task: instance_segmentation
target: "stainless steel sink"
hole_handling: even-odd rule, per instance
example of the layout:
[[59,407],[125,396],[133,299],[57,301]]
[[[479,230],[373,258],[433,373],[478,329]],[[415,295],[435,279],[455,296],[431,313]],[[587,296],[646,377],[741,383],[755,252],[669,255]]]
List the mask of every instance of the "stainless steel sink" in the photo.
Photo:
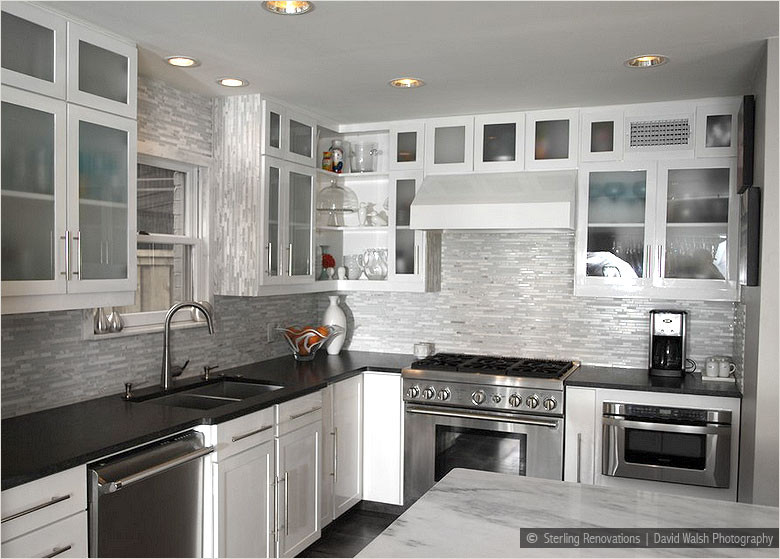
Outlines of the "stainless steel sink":
[[211,409],[284,388],[284,386],[271,384],[263,384],[226,380],[199,386],[169,394],[162,394],[144,398],[144,402],[155,404],[196,409]]

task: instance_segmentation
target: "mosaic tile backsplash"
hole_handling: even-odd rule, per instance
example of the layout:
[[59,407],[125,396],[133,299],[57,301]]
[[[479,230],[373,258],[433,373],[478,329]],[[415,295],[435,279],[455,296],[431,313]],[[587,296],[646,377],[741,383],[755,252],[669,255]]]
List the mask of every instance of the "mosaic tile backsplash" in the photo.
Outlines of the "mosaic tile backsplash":
[[[584,363],[625,367],[643,367],[647,364],[649,311],[655,308],[677,308],[689,311],[689,355],[701,365],[707,356],[715,354],[731,355],[734,348],[735,304],[726,302],[659,301],[574,297],[573,292],[574,270],[574,233],[480,233],[447,231],[442,237],[442,274],[441,291],[437,293],[350,293],[343,300],[352,330],[348,347],[358,350],[412,353],[413,343],[420,341],[434,342],[437,350],[580,360]],[[322,297],[318,305],[321,314],[328,300]]]

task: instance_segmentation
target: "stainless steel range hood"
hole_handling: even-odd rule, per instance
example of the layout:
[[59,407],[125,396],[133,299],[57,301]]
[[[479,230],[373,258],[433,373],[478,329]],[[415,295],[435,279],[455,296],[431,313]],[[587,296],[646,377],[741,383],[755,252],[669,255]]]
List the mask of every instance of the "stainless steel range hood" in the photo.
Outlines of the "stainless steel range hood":
[[431,175],[424,180],[411,206],[410,225],[412,229],[434,230],[449,229],[574,229],[576,171],[552,171],[442,175]]

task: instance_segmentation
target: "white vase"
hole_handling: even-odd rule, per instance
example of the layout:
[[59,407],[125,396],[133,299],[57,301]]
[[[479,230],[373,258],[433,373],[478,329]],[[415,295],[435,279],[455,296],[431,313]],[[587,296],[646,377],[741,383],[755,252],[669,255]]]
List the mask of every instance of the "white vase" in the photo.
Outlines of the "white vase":
[[329,296],[329,304],[323,316],[323,325],[335,325],[343,327],[344,331],[330,339],[325,349],[329,355],[335,355],[340,352],[344,344],[346,336],[347,319],[345,314],[338,304],[339,296]]

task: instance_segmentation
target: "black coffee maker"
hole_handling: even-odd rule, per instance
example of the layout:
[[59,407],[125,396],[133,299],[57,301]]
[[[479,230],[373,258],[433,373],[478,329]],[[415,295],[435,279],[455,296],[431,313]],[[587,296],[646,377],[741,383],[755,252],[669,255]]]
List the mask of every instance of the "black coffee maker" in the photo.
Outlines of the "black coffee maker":
[[649,375],[656,376],[681,378],[684,372],[686,361],[686,329],[687,315],[686,311],[670,310],[651,310],[650,315],[650,340]]

